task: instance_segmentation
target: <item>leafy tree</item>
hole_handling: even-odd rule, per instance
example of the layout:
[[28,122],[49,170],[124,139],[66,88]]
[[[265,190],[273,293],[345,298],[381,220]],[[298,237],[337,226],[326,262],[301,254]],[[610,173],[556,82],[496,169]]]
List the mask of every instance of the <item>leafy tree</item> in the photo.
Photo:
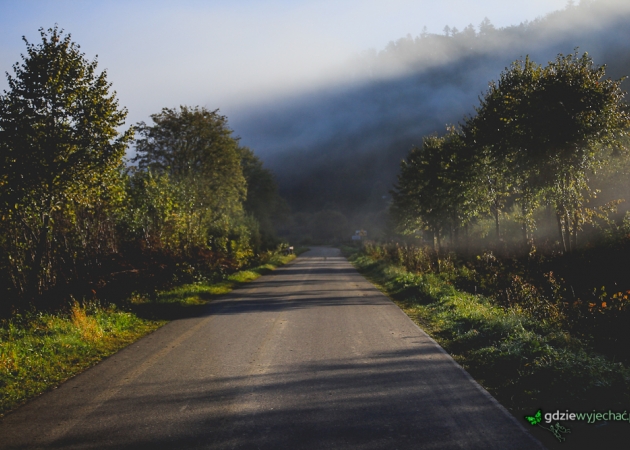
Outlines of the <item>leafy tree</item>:
[[474,168],[475,162],[474,156],[465,145],[461,134],[453,128],[449,128],[445,137],[431,136],[424,138],[422,147],[413,148],[406,160],[401,163],[401,172],[398,178],[398,183],[393,192],[392,212],[403,231],[412,232],[423,227],[434,233],[438,242],[438,250],[441,245],[441,234],[446,231],[450,234],[452,244],[459,228],[466,226],[481,213],[482,191],[479,186],[480,180]]
[[[231,260],[235,267],[245,264],[263,244],[260,229],[257,218],[263,223],[263,234],[269,232],[271,215],[277,195],[275,184],[271,175],[249,149],[241,148],[228,126],[226,117],[204,108],[180,106],[179,110],[165,108],[158,114],[152,115],[153,125],[139,124],[136,143],[138,170],[133,181],[136,185],[132,194],[139,211],[147,210],[152,220],[142,219],[140,213],[133,223],[145,223],[144,227],[151,230],[155,245],[185,254],[201,249],[208,249]],[[164,192],[170,203],[162,205],[159,192]]]
[[237,138],[232,137],[232,131],[228,127],[226,117],[219,114],[218,110],[210,111],[204,108],[181,106],[179,110],[164,108],[161,113],[151,116],[154,124],[150,126],[142,122],[137,125],[136,154],[134,160],[141,169],[147,169],[159,173],[167,173],[175,180],[187,179],[190,184],[196,186],[198,190],[199,207],[210,208],[216,216],[223,214],[231,214],[242,209],[242,203],[246,195],[246,181],[243,176]]
[[9,88],[0,98],[0,203],[5,224],[9,222],[22,230],[16,243],[26,254],[24,272],[29,274],[25,283],[31,296],[45,285],[44,267],[51,259],[50,237],[53,226],[53,213],[68,204],[87,205],[106,188],[109,174],[120,167],[128,141],[132,138],[132,130],[120,134],[116,129],[124,123],[127,111],[119,106],[114,92],[110,92],[111,84],[107,82],[106,72],[97,73],[97,60],[88,61],[78,45],[71,41],[71,35],[56,27],[46,30],[40,28],[41,44],[31,44],[23,37],[28,53],[22,56],[22,63],[13,65],[14,76],[7,74]]
[[275,227],[280,219],[285,219],[288,212],[288,206],[282,197],[280,197],[273,173],[269,170],[263,167],[262,161],[247,147],[239,147],[239,151],[241,156],[241,166],[247,185],[247,195],[244,204],[245,211],[253,216],[258,221],[262,235],[263,245],[268,246],[274,246],[275,242]]
[[516,62],[502,74],[499,81],[492,84],[482,100],[476,116],[467,120],[464,129],[469,141],[479,148],[488,148],[491,161],[505,163],[510,169],[510,177],[523,212],[524,236],[528,238],[527,227],[531,225],[531,213],[543,197],[556,208],[561,241],[567,249],[566,242],[571,235],[571,248],[577,244],[577,233],[588,214],[583,211],[589,198],[588,173],[604,163],[607,149],[617,146],[630,123],[630,117],[621,86],[621,81],[604,80],[605,68],[596,66],[587,54],[580,56],[576,53],[566,56],[560,55],[545,68],[527,59],[523,62]]

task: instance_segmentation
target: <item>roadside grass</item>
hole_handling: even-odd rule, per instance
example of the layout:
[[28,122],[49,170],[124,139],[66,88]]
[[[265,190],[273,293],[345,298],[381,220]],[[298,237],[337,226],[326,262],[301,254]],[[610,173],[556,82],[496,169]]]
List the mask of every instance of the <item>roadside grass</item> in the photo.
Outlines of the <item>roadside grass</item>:
[[0,415],[18,406],[28,399],[34,397],[87,368],[161,326],[164,322],[143,320],[129,312],[119,310],[114,306],[104,307],[96,303],[81,305],[75,302],[68,311],[56,314],[33,314],[15,317],[0,324]]
[[356,254],[349,258],[362,273],[395,301],[408,315],[443,347],[483,386],[505,406],[517,415],[534,412],[541,407],[545,410],[570,409],[578,411],[596,409],[605,410],[618,408],[623,412],[630,396],[630,370],[593,352],[588,343],[573,337],[552,320],[541,320],[520,309],[502,307],[481,296],[458,291],[450,281],[448,275],[427,273],[415,274],[381,260],[375,260],[366,255]]
[[[232,274],[226,280],[213,284],[189,284],[158,293],[152,298],[141,295],[134,295],[119,308],[115,305],[104,306],[96,302],[82,304],[75,302],[66,309],[55,314],[31,313],[0,322],[0,417],[30,399],[56,386],[174,319],[199,314],[209,301],[257,278],[294,259],[296,255],[283,255],[275,254],[264,264]],[[298,249],[297,253],[308,249]]]
[[343,255],[348,258],[360,252],[361,250],[361,246],[356,244],[353,245],[343,244],[338,247]]

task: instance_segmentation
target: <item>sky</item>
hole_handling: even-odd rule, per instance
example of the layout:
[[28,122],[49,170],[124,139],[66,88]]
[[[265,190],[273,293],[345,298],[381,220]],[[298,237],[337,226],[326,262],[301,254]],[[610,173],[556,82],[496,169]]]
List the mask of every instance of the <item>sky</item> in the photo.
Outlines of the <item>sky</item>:
[[[252,103],[339,82],[341,69],[354,56],[370,49],[381,50],[391,41],[410,34],[415,37],[426,27],[429,33],[442,33],[446,25],[462,29],[469,24],[478,25],[487,16],[496,27],[515,25],[565,7],[566,0],[420,0],[272,0],[268,1],[240,0],[134,1],[0,0],[0,70],[12,73],[12,66],[26,50],[22,35],[34,44],[40,40],[38,28],[51,28],[55,23],[68,32],[90,60],[98,55],[98,69],[105,69],[121,104],[129,109],[128,122],[149,121],[149,115],[158,112],[164,107],[176,107],[181,104],[218,108],[229,117]],[[0,78],[0,89],[7,89],[6,76]]]

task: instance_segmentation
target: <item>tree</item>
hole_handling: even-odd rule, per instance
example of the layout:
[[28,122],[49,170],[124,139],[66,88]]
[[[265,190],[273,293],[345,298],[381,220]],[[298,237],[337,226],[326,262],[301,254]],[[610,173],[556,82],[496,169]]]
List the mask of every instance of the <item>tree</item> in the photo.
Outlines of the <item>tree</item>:
[[160,173],[167,173],[175,180],[186,180],[197,187],[199,191],[200,206],[212,209],[215,214],[230,213],[242,209],[242,203],[246,194],[246,182],[243,176],[237,138],[232,137],[232,133],[227,124],[227,118],[219,114],[218,110],[210,111],[205,108],[180,106],[180,110],[164,108],[161,113],[152,115],[153,125],[149,126],[142,122],[137,125],[136,154],[135,160],[140,168]]
[[392,192],[393,198],[392,212],[402,231],[412,232],[424,227],[437,237],[438,251],[441,246],[441,234],[446,231],[450,235],[452,245],[459,229],[466,226],[479,214],[483,191],[479,187],[480,181],[474,168],[476,163],[474,155],[465,145],[461,134],[451,126],[444,137],[433,136],[425,137],[422,146],[413,148],[406,160],[401,163],[401,172],[398,178],[398,183]]
[[490,35],[496,31],[495,27],[487,17],[485,17],[482,21],[479,26],[479,35],[482,36],[486,36]]
[[[178,218],[178,223],[189,229],[184,235],[171,225],[172,219],[155,221],[154,229],[163,229],[172,237],[167,241],[160,239],[162,246],[173,248],[173,243],[179,246],[182,254],[208,249],[229,258],[240,266],[246,262],[260,246],[259,226],[254,219],[246,215],[243,206],[247,193],[247,183],[243,173],[241,150],[227,123],[227,118],[219,114],[218,110],[210,111],[205,108],[180,106],[179,110],[164,108],[161,113],[152,115],[153,125],[149,126],[142,122],[138,124],[135,160],[138,164],[139,172],[134,176],[140,183],[140,192],[150,186],[144,180],[156,179],[166,189],[178,194],[172,197],[176,200],[171,210]],[[143,173],[152,175],[147,177]]]
[[597,67],[586,53],[580,56],[576,53],[566,56],[560,55],[545,68],[527,59],[523,62],[516,62],[502,74],[499,81],[492,84],[477,109],[477,115],[467,120],[464,129],[469,142],[480,148],[487,148],[491,160],[507,163],[510,170],[510,177],[523,212],[524,236],[528,238],[527,228],[534,207],[543,198],[554,205],[557,214],[561,241],[566,249],[576,246],[577,233],[587,214],[582,213],[589,196],[587,174],[605,162],[606,149],[619,145],[630,123],[630,117],[621,86],[621,81],[604,80],[605,67]]
[[247,185],[247,194],[244,206],[246,212],[253,215],[255,219],[259,222],[263,238],[268,244],[272,244],[274,233],[274,222],[281,216],[285,215],[288,209],[285,201],[280,197],[274,177],[271,171],[263,167],[262,161],[256,156],[252,150],[246,147],[239,147],[239,151],[241,158],[241,166]]
[[104,185],[109,174],[120,166],[128,142],[132,137],[133,130],[120,134],[116,129],[124,123],[127,111],[118,105],[115,92],[110,92],[111,84],[107,82],[106,72],[97,73],[97,59],[89,62],[72,39],[56,26],[46,31],[40,28],[41,44],[31,44],[24,38],[28,53],[22,56],[22,63],[13,65],[14,76],[7,74],[9,88],[0,98],[0,206],[5,220],[12,220],[24,229],[25,245],[28,249],[28,291],[33,296],[43,285],[42,273],[45,260],[50,258],[50,241],[53,212],[69,202],[86,205]]

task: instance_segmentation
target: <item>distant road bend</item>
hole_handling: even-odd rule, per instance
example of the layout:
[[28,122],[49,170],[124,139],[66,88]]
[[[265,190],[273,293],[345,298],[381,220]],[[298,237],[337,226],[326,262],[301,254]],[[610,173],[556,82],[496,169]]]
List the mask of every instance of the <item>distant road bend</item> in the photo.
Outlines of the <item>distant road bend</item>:
[[5,417],[0,425],[0,448],[109,449],[167,448],[252,449],[531,449],[543,447],[398,308],[368,282],[333,248],[314,248],[294,262],[210,304],[205,316],[175,321]]

